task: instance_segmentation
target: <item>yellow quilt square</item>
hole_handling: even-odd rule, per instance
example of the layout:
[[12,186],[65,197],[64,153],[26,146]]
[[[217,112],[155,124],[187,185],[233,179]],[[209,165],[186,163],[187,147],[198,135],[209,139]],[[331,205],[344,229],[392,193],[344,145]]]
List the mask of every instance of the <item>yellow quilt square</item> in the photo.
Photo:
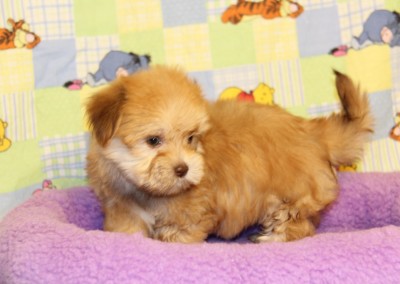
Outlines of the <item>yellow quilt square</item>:
[[125,0],[118,0],[116,4],[117,8],[118,22],[118,28],[120,33],[124,33],[136,31],[140,31],[152,29],[157,28],[161,28],[163,24],[162,21],[162,11],[160,1],[156,0],[137,1]]
[[0,73],[0,93],[6,94],[18,92],[23,91],[32,90],[34,86],[33,64],[32,53],[31,51],[23,49],[14,49],[0,52],[0,60],[1,64]]
[[390,47],[379,45],[381,46],[376,45],[365,48],[361,50],[350,50],[346,58],[346,65],[348,74],[357,82],[361,84],[362,89],[370,93],[390,89],[392,88],[392,77],[390,59]]
[[212,59],[211,55],[209,33],[207,25],[189,25],[191,26],[186,26],[170,28],[165,29],[164,37],[165,43],[166,64],[176,64],[184,66],[189,71],[207,70],[212,68]]
[[261,19],[254,21],[254,38],[257,62],[266,62],[276,60],[285,60],[298,58],[299,56],[296,27],[295,21],[291,19],[277,19],[273,21],[266,21]]

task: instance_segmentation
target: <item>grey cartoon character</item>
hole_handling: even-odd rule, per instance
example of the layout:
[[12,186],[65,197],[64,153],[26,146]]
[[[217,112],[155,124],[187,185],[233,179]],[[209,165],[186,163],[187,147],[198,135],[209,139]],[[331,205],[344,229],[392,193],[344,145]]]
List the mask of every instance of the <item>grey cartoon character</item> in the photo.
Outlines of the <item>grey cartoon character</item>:
[[109,51],[100,62],[98,70],[94,73],[88,73],[85,81],[79,79],[66,82],[63,86],[71,90],[80,90],[85,83],[93,87],[101,85],[111,81],[121,76],[127,76],[134,73],[141,69],[147,68],[151,60],[150,55],[138,55],[131,52],[129,53],[121,51]]
[[397,11],[380,10],[376,10],[370,14],[370,15],[364,23],[362,33],[357,37],[353,36],[353,37],[349,45],[341,45],[331,50],[330,54],[334,56],[341,56],[346,55],[349,49],[359,50],[368,46],[375,44],[387,44],[391,47],[400,46],[400,15]]

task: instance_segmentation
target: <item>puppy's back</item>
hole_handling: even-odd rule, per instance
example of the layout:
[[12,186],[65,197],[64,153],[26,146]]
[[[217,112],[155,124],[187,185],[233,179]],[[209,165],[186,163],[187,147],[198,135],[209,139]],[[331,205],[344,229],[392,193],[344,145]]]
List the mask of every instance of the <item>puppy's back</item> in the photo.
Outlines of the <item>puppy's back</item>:
[[[292,115],[278,106],[269,106],[243,102],[229,101],[221,101],[210,105],[209,109],[211,128],[204,138],[205,161],[207,166],[206,172],[211,173],[204,179],[210,182],[204,186],[211,188],[215,193],[219,211],[219,225],[216,232],[219,236],[230,239],[248,226],[259,222],[263,217],[273,213],[284,199],[295,201],[311,196],[319,196],[319,187],[311,187],[312,182],[310,177],[315,175],[326,176],[331,173],[331,168],[325,159],[326,155],[323,147],[308,134],[305,128],[306,120]],[[317,208],[312,210],[320,210],[319,202]]]

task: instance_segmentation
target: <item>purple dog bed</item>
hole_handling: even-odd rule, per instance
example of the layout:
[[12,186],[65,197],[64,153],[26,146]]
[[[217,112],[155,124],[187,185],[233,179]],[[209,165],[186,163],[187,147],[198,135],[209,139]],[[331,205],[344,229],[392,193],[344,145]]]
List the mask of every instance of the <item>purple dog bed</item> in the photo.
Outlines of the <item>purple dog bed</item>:
[[0,224],[0,283],[351,283],[400,283],[400,173],[375,173],[365,174],[343,173],[338,177],[342,188],[339,200],[327,210],[316,236],[289,243],[272,243],[254,244],[247,242],[245,238],[228,242],[215,239],[199,244],[164,243],[145,238],[141,234],[129,235],[102,231],[102,215],[94,194],[86,187],[48,191],[34,197],[8,214]]

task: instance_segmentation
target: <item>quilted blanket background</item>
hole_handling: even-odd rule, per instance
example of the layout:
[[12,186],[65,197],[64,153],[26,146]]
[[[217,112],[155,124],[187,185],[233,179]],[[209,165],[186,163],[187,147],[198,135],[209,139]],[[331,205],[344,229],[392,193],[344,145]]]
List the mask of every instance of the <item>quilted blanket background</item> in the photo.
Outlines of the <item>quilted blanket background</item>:
[[[99,0],[74,1],[70,0],[1,0],[0,8],[0,218],[11,208],[44,189],[59,188],[86,184],[85,171],[85,157],[90,137],[85,120],[83,107],[86,99],[122,71],[132,73],[151,64],[165,64],[180,65],[202,85],[205,94],[211,101],[223,97],[241,100],[253,100],[257,103],[272,103],[262,99],[260,92],[296,115],[312,117],[338,110],[339,105],[335,90],[332,68],[347,73],[368,93],[376,121],[376,128],[372,142],[367,146],[364,160],[346,170],[389,172],[400,170],[400,131],[398,114],[400,107],[400,0],[300,0],[296,3],[285,0],[276,1],[268,0],[264,1],[206,0]],[[267,16],[260,10],[264,4],[269,4]],[[251,13],[242,18],[240,13]],[[221,20],[226,16],[227,22]]]

